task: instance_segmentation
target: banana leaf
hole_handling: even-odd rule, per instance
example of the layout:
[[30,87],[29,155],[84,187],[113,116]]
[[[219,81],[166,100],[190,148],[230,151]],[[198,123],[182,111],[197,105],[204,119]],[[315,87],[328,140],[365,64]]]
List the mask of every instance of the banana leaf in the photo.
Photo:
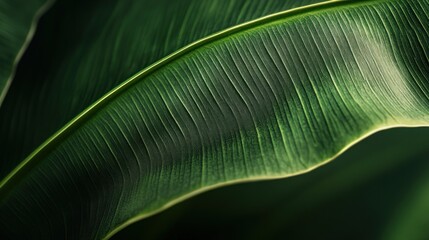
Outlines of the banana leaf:
[[[375,132],[388,128],[426,126],[429,119],[428,99],[429,41],[429,1],[383,0],[361,1],[332,1],[267,16],[223,31],[194,43],[172,54],[138,73],[105,95],[81,113],[44,143],[7,175],[0,185],[0,233],[7,238],[44,238],[91,239],[108,238],[129,224],[152,215],[200,192],[238,182],[287,177],[308,172],[332,160],[355,143]],[[72,73],[64,70],[65,77]]]
[[[412,129],[398,128],[380,132],[363,140],[333,161],[309,173],[285,179],[239,184],[217,189],[197,196],[179,204],[157,215],[132,224],[115,235],[112,239],[268,239],[384,239],[389,240],[398,239],[423,240],[429,235],[428,228],[423,225],[429,223],[427,205],[424,196],[427,191],[427,171],[429,170],[427,137],[429,133],[429,128],[420,128]],[[421,203],[416,204],[414,198]],[[405,144],[403,138],[408,140]]]
[[119,84],[125,81],[141,70],[177,50],[216,32],[280,11],[320,1],[316,0],[283,1],[273,0],[264,1],[230,0],[183,0],[179,1],[163,0],[124,1],[110,0],[70,0],[62,0],[57,2],[42,20],[41,27],[23,61],[3,106],[0,110],[0,146],[2,146],[0,168],[0,178],[4,177],[26,157],[52,135],[77,115]]

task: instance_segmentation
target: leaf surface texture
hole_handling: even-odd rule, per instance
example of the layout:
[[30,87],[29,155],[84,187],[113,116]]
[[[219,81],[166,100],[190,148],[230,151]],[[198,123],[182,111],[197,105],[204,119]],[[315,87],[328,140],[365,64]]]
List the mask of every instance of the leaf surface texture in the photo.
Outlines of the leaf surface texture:
[[234,182],[290,176],[307,171],[330,160],[356,141],[377,130],[398,126],[426,126],[429,120],[428,94],[429,58],[429,1],[381,0],[377,1],[336,2],[291,12],[249,25],[231,34],[226,33],[217,39],[175,58],[170,59],[152,70],[145,71],[100,102],[34,155],[1,185],[0,230],[14,237],[59,238],[66,236],[70,239],[104,238],[128,223],[150,215],[180,200],[207,189]]
[[94,0],[89,3],[87,0],[59,0],[41,22],[41,28],[18,71],[16,80],[0,112],[0,145],[2,149],[0,153],[0,177],[4,177],[26,157],[48,138],[78,114],[109,91],[141,70],[182,47],[216,32],[266,15],[299,6],[317,2],[321,0],[301,0],[297,1],[259,0],[255,1],[241,0],[183,0],[179,1],[163,0],[122,1],[112,0]]

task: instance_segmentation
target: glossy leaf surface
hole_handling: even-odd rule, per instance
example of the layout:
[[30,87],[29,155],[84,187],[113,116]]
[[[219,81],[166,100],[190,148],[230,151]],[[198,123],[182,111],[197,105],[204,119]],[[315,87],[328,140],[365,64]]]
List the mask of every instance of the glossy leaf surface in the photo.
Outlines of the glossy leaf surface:
[[[1,184],[0,228],[2,232],[21,237],[28,235],[43,238],[102,238],[110,235],[128,223],[150,215],[194,194],[213,187],[236,182],[289,176],[308,171],[332,159],[353,143],[372,132],[390,127],[427,125],[429,118],[428,95],[429,48],[429,1],[379,0],[380,1],[333,2],[270,17],[221,34],[144,71],[101,100],[33,154]],[[29,230],[22,233],[23,226]]]
[[427,227],[423,224],[415,224],[427,222],[428,211],[426,198],[421,198],[420,205],[406,199],[417,197],[414,193],[417,189],[427,192],[427,187],[415,187],[427,183],[421,179],[427,179],[429,167],[428,156],[429,152],[427,139],[429,128],[397,128],[380,132],[363,140],[333,161],[309,173],[285,179],[240,184],[224,187],[202,194],[177,205],[157,215],[133,224],[121,231],[112,238],[117,240],[128,239],[245,239],[254,240],[261,239],[272,240],[281,239],[286,236],[290,239],[347,239],[351,240],[372,239],[405,239],[422,240],[426,239]]
[[281,1],[275,0],[252,1],[244,0],[182,0],[178,1],[164,0],[123,1],[111,0],[72,0],[60,0],[41,22],[41,28],[18,72],[17,78],[3,107],[0,111],[0,145],[2,149],[0,153],[0,177],[4,177],[8,173],[41,144],[70,120],[103,95],[144,68],[186,45],[219,31],[269,14],[303,5],[322,1],[318,0]]

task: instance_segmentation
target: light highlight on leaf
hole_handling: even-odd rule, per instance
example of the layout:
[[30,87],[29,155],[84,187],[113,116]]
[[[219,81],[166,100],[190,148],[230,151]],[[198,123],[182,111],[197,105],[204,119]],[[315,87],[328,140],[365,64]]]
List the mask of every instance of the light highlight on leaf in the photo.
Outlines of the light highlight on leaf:
[[[358,140],[376,131],[397,126],[426,126],[429,120],[428,95],[429,46],[421,43],[429,41],[429,1],[379,0],[378,1],[334,2],[280,14],[241,27],[207,40],[194,49],[189,49],[171,57],[142,72],[100,100],[35,152],[1,184],[0,228],[12,236],[27,235],[50,238],[103,238],[110,235],[128,223],[150,215],[178,201],[204,190],[234,182],[290,176],[308,171],[329,161]],[[22,233],[22,226],[29,230]]]

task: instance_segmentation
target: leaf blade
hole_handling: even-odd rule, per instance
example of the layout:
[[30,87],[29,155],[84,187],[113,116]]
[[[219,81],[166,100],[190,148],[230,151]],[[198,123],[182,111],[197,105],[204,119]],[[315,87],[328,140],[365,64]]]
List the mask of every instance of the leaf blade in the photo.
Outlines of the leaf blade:
[[[30,171],[26,179],[13,188],[2,205],[1,215],[8,219],[18,213],[18,206],[32,206],[29,214],[52,216],[47,221],[39,223],[46,228],[53,225],[58,234],[70,233],[72,238],[87,236],[101,239],[131,216],[149,214],[188,194],[203,188],[240,180],[274,177],[284,177],[310,168],[336,155],[351,143],[374,130],[402,125],[409,126],[426,125],[428,118],[427,99],[425,95],[427,81],[426,74],[427,59],[421,57],[428,52],[427,46],[419,45],[419,40],[428,38],[426,28],[405,35],[407,20],[417,18],[427,23],[428,1],[410,2],[398,1],[361,1],[357,3],[336,3],[322,10],[315,8],[308,12],[278,20],[235,34],[202,47],[153,72],[114,99],[60,144],[47,153],[47,157]],[[52,219],[66,217],[71,221],[80,223],[79,232],[73,231],[74,226],[63,225]],[[53,201],[52,209],[38,209],[35,202],[43,200]],[[38,182],[50,182],[48,192],[33,184]],[[381,16],[387,15],[392,22],[391,26],[384,25]],[[306,34],[317,32],[324,27],[327,32],[310,37]],[[403,51],[411,46],[422,48],[420,52]],[[356,23],[344,26],[343,22],[352,16]],[[94,217],[99,210],[104,214],[101,218]],[[314,38],[331,39],[336,41],[319,41]],[[344,53],[352,49],[353,53],[347,57]],[[83,226],[96,226],[90,230]]]
[[207,1],[187,0],[178,2],[166,0],[159,1],[151,0],[124,2],[93,0],[90,5],[84,0],[78,1],[58,1],[42,22],[37,41],[33,41],[34,46],[29,49],[26,60],[18,73],[9,97],[5,99],[4,107],[0,111],[0,130],[3,134],[0,139],[0,145],[5,146],[0,156],[5,159],[0,162],[0,178],[5,176],[36,148],[73,118],[109,91],[149,65],[184,46],[223,29],[275,12],[310,3],[319,2],[319,0],[281,1],[251,1],[239,0],[229,1],[223,0]]

